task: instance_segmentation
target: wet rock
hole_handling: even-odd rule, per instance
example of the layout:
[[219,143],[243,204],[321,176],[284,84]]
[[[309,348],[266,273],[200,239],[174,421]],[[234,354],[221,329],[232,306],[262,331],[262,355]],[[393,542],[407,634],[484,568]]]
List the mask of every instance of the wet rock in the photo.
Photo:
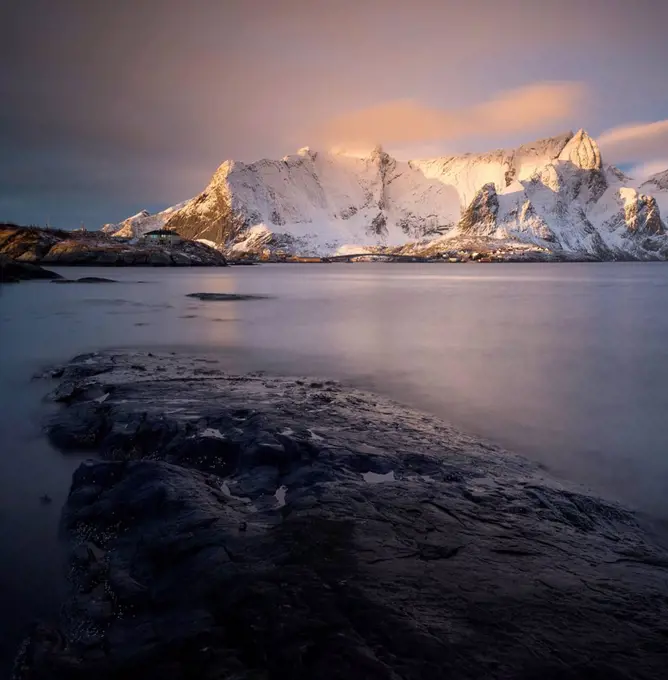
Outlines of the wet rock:
[[87,283],[91,284],[102,283],[113,283],[117,282],[117,280],[100,277],[82,277],[77,279],[59,279],[52,282],[55,283],[65,284],[80,283]]
[[33,264],[24,260],[15,260],[5,255],[0,254],[0,283],[11,283],[31,279],[51,279],[55,281],[61,279],[61,275],[43,268],[36,264]]
[[[113,355],[112,369],[95,377],[110,396],[102,405],[91,402],[66,402],[52,424],[67,441],[89,427],[99,455],[115,460],[85,463],[75,473],[61,526],[73,545],[72,593],[55,647],[53,634],[31,637],[32,657],[21,667],[40,680],[66,656],[82,677],[163,679],[190,678],[460,679],[519,678],[661,678],[666,666],[665,632],[668,628],[667,553],[628,510],[551,479],[526,460],[378,396],[318,381],[215,374],[197,378],[198,361],[167,355]],[[95,409],[103,410],[106,430],[100,428]],[[121,461],[108,443],[111,437],[122,451]],[[92,363],[109,364],[110,356],[99,354]],[[90,654],[90,649],[104,649],[104,658]],[[91,554],[89,540],[101,554]],[[139,361],[148,371],[134,370]]]
[[109,570],[108,582],[115,595],[121,602],[134,601],[147,595],[148,588],[133,578],[128,570],[122,568],[116,567]]
[[88,451],[96,447],[107,433],[110,426],[106,418],[106,410],[95,402],[85,402],[72,405],[67,411],[56,414],[49,423],[47,427],[48,438],[52,445],[62,450],[69,451]]
[[98,403],[102,403],[108,394],[103,386],[95,382],[89,383],[73,380],[66,380],[61,383],[50,393],[49,398],[54,401],[67,403],[75,401],[81,401],[98,400]]
[[264,299],[268,299],[268,296],[262,295],[227,293],[217,293],[200,292],[196,293],[187,294],[187,297],[197,298],[206,301],[235,301]]

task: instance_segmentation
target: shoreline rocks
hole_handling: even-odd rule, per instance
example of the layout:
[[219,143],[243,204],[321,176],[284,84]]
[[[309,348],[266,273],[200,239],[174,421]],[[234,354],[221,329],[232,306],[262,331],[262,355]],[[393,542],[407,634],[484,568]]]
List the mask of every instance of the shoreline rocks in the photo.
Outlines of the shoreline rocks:
[[18,261],[0,254],[0,283],[14,283],[22,280],[39,279],[50,279],[54,281],[58,281],[62,279],[61,275],[55,272],[45,269],[38,265],[30,263]]
[[645,532],[632,512],[550,478],[529,461],[386,399],[332,382],[225,373],[212,359],[147,353],[98,353],[81,356],[50,374],[60,381],[51,398],[64,404],[47,424],[47,436],[62,450],[88,450],[100,457],[76,470],[61,525],[70,546],[70,594],[57,627],[38,626],[18,657],[15,678],[171,678],[416,679],[660,678],[668,660],[668,553]]
[[57,266],[227,266],[227,261],[222,253],[200,242],[185,240],[177,244],[170,245],[124,241],[100,232],[71,232],[0,224],[0,253],[22,262],[37,264],[49,264]]
[[60,279],[53,282],[56,283],[65,284],[82,283],[92,284],[105,283],[117,283],[117,281],[113,279],[109,279],[102,277],[82,277],[75,279]]
[[241,301],[265,299],[269,299],[269,296],[264,295],[250,294],[228,293],[197,292],[188,294],[185,297],[195,298],[204,301]]

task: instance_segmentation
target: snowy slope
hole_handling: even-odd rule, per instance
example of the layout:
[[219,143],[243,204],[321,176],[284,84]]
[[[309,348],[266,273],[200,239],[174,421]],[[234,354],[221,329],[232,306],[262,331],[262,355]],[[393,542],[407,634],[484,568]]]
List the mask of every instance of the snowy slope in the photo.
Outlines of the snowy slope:
[[161,226],[177,230],[183,237],[213,241],[235,253],[256,253],[269,249],[305,255],[323,255],[335,252],[363,252],[370,248],[388,248],[415,244],[414,249],[452,248],[472,238],[489,242],[514,241],[557,252],[582,253],[601,258],[634,257],[664,258],[668,251],[659,209],[663,200],[668,214],[668,172],[650,179],[639,187],[612,165],[605,168],[596,142],[581,130],[506,150],[432,159],[397,161],[378,147],[362,158],[335,152],[315,152],[307,147],[280,160],[263,160],[249,164],[232,161],[223,162],[204,191],[196,197],[155,215],[139,214],[118,225],[106,227],[119,236],[133,236]]
[[479,191],[471,204],[465,209],[457,226],[444,237],[444,241],[461,239],[473,236],[499,240],[510,239],[568,253],[582,253],[604,259],[626,257],[646,259],[665,256],[668,246],[656,201],[628,184],[628,179],[615,167],[603,168],[600,152],[594,140],[582,130],[568,141],[556,159],[535,167],[532,173],[520,173],[517,179],[499,190],[498,182],[490,182]]
[[118,224],[106,224],[102,227],[102,231],[111,234],[120,238],[129,238],[141,236],[149,231],[162,228],[171,216],[186,205],[189,201],[185,201],[158,213],[152,214],[144,210]]

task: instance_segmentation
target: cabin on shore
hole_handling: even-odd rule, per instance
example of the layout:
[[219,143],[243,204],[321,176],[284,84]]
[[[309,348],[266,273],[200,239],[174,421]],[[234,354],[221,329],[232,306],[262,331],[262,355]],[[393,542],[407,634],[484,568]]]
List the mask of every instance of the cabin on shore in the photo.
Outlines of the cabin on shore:
[[167,229],[157,229],[145,233],[142,238],[142,241],[146,243],[150,243],[166,245],[173,245],[181,243],[182,239],[176,231]]

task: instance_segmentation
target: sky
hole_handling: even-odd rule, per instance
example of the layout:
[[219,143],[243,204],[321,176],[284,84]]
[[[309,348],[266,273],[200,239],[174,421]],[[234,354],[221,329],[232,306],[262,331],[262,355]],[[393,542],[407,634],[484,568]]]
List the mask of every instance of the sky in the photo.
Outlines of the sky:
[[467,0],[188,0],[0,0],[0,102],[0,220],[71,228],[116,222],[143,209],[158,210],[198,194],[224,159],[279,158],[304,146],[353,150],[378,143],[400,159],[506,147],[583,127],[599,141],[604,159],[643,174],[668,167],[668,45],[668,4],[652,0],[563,0],[559,2]]

